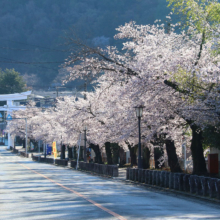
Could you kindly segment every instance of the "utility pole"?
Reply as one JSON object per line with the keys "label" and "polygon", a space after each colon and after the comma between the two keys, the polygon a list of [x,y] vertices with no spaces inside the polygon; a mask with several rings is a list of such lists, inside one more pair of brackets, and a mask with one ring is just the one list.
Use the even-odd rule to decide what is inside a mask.
{"label": "utility pole", "polygon": [[45,159],[47,154],[46,151],[46,144],[44,142],[44,157]]}
{"label": "utility pole", "polygon": [[85,125],[84,132],[84,162],[87,162],[87,155],[86,142],[86,127]]}
{"label": "utility pole", "polygon": [[56,97],[58,97],[58,89],[60,88],[56,87]]}
{"label": "utility pole", "polygon": [[59,93],[59,88],[65,88],[67,87],[62,87],[56,86],[56,97],[58,97]]}
{"label": "utility pole", "polygon": [[84,96],[84,100],[86,100],[86,96],[87,88],[87,82],[85,82],[84,85],[84,92],[85,92]]}
{"label": "utility pole", "polygon": [[[87,162],[87,155],[86,140],[86,129],[87,129],[85,124],[84,129],[84,162]],[[85,91],[84,96],[84,100],[86,100],[86,98],[87,84],[85,80],[84,87],[84,93]]]}
{"label": "utility pole", "polygon": [[80,152],[81,138],[81,133],[80,133],[78,145],[78,151],[77,160],[76,171],[78,169],[79,165],[79,156]]}
{"label": "utility pole", "polygon": [[25,118],[25,143],[26,147],[25,152],[26,150],[26,156],[27,154],[27,118]]}

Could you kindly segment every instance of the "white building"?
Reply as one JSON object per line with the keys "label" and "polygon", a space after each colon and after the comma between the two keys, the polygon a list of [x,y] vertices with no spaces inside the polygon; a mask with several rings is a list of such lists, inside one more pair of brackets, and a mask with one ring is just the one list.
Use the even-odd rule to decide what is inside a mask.
{"label": "white building", "polygon": [[[27,98],[31,93],[31,91],[27,91],[27,92],[11,94],[6,94],[0,95],[0,101],[6,101],[7,103],[6,105],[2,106],[0,106],[0,111],[4,112],[4,114],[7,117],[14,111],[22,109],[24,109],[27,107],[19,105],[19,102],[15,102],[15,101],[22,100],[26,100]],[[8,148],[9,150],[10,146],[14,147],[14,141],[11,137],[9,133],[8,134]]]}

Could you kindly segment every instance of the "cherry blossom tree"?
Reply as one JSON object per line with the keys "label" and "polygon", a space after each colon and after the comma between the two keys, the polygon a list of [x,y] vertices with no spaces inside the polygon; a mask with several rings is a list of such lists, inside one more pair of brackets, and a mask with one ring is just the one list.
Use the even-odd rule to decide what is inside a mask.
{"label": "cherry blossom tree", "polygon": [[[105,50],[98,50],[92,49],[82,56],[76,58],[81,61],[81,69],[77,65],[77,69],[73,68],[70,74],[70,79],[74,79],[78,77],[98,77],[98,82],[101,83],[105,81],[112,85],[116,82],[120,81],[124,90],[123,94],[129,94],[128,100],[134,105],[141,102],[146,103],[149,107],[149,101],[152,101],[153,108],[149,109],[149,113],[156,109],[161,111],[159,114],[153,113],[153,120],[157,122],[159,117],[164,122],[168,118],[182,118],[189,124],[194,131],[196,131],[207,123],[214,123],[218,117],[215,110],[217,105],[213,106],[213,101],[215,101],[216,91],[212,94],[210,87],[214,92],[212,84],[217,82],[219,69],[217,62],[218,56],[214,57],[211,53],[212,42],[206,42],[203,46],[203,53],[200,53],[198,61],[198,51],[200,51],[202,36],[194,34],[190,37],[183,30],[180,35],[174,32],[174,25],[167,34],[163,25],[156,25],[150,26],[136,25],[133,21],[118,28],[119,33],[115,38],[127,39],[123,46],[124,54],[120,53],[116,48],[109,47]],[[206,92],[203,91],[202,95],[196,92],[192,93],[189,86],[181,88],[182,84],[174,79],[182,73],[190,74],[198,81],[200,80],[206,87]],[[190,149],[195,152],[201,152],[200,159],[203,157],[202,152],[202,145],[196,147],[196,150]],[[66,62],[66,65],[70,65],[74,59],[70,56],[70,60]],[[162,123],[157,123],[158,128],[165,125]],[[192,154],[195,162],[196,155]],[[212,105],[207,104],[212,100]],[[193,103],[190,101],[193,96]],[[176,135],[172,133],[172,138]],[[105,74],[101,75],[104,70]],[[151,136],[153,133],[151,128]],[[203,160],[201,164],[205,164]]]}
{"label": "cherry blossom tree", "polygon": [[[138,142],[137,118],[134,113],[134,107],[141,104],[145,106],[142,122],[142,142],[147,146],[152,143],[156,147],[164,145],[167,153],[168,161],[171,171],[176,172],[182,171],[177,160],[181,153],[181,144],[183,129],[189,125],[192,130],[192,142],[191,147],[195,173],[202,173],[206,172],[201,140],[202,130],[208,124],[215,126],[219,119],[217,108],[219,104],[219,95],[218,91],[219,81],[219,54],[212,53],[213,37],[203,43],[203,37],[194,31],[190,35],[184,31],[180,33],[174,32],[178,25],[171,25],[168,32],[163,24],[145,25],[136,25],[133,21],[117,28],[118,33],[115,38],[124,40],[122,52],[115,47],[108,47],[104,49],[93,49],[85,45],[79,44],[82,49],[78,55],[70,55],[65,64],[71,70],[67,81],[82,78],[94,79],[95,87],[93,92],[86,93],[87,99],[79,98],[77,102],[74,97],[66,97],[57,101],[56,106],[45,111],[34,114],[34,109],[28,110],[25,114],[31,118],[32,134],[35,138],[50,141],[58,140],[62,137],[62,144],[76,145],[79,134],[86,123],[88,129],[88,141],[91,145],[102,148],[107,142],[117,143],[123,148],[134,147]],[[160,161],[165,160],[161,157]]]}

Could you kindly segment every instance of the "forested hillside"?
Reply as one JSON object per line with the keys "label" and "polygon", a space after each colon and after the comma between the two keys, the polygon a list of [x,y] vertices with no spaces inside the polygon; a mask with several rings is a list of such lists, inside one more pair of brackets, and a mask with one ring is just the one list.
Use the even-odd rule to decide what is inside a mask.
{"label": "forested hillside", "polygon": [[77,35],[80,38],[87,43],[95,46],[99,44],[106,45],[115,45],[116,43],[113,38],[116,32],[114,29],[123,24],[132,20],[140,24],[152,24],[156,18],[163,20],[170,10],[168,9],[166,0],[5,0],[0,2],[0,65],[2,69],[9,68],[13,68],[23,74],[31,75],[34,74],[38,76],[40,80],[32,80],[30,83],[40,86],[47,86],[53,81],[57,74],[59,67],[69,53],[65,44],[65,38],[71,28]]}

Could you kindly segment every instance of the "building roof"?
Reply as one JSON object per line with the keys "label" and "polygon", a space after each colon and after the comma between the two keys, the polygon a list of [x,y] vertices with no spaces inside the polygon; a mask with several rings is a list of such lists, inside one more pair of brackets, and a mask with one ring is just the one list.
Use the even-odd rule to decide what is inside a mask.
{"label": "building roof", "polygon": [[32,91],[28,91],[26,92],[18,93],[10,94],[6,94],[0,95],[0,101],[10,101],[19,100],[23,100],[27,99],[27,96],[31,94]]}

